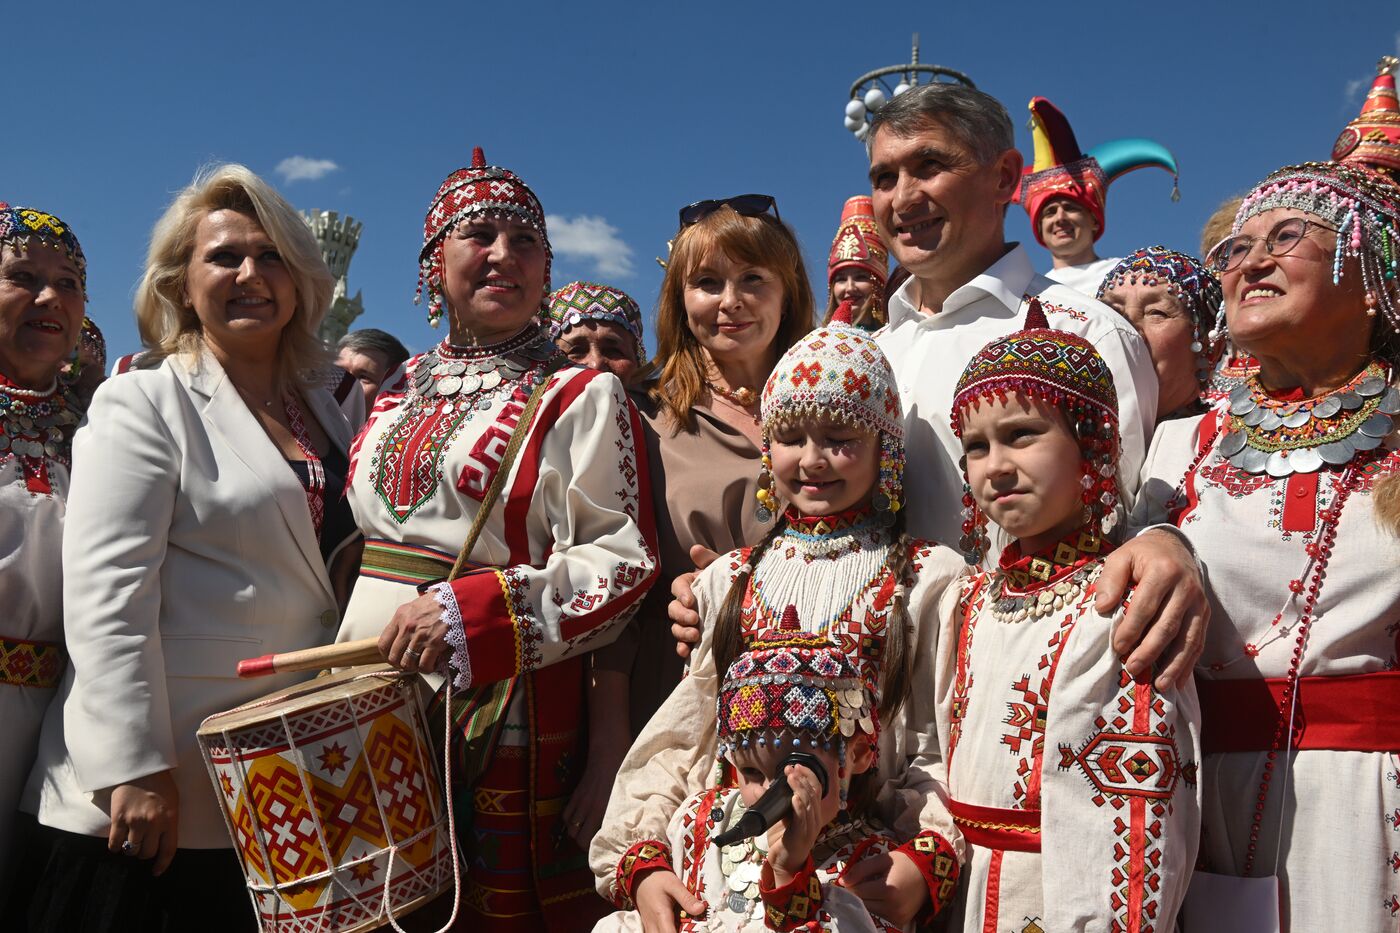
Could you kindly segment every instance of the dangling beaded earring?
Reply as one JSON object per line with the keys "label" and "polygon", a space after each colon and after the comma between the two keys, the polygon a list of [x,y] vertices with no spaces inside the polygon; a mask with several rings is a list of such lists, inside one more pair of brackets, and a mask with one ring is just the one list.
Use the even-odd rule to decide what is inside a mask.
{"label": "dangling beaded earring", "polygon": [[897,513],[902,507],[902,489],[903,455],[902,446],[896,444],[892,438],[882,432],[881,442],[879,476],[875,493],[872,499],[872,504],[882,524],[888,526],[893,524]]}
{"label": "dangling beaded earring", "polygon": [[757,489],[755,497],[759,503],[755,510],[755,517],[759,523],[766,524],[772,520],[777,510],[777,500],[772,490],[774,483],[769,446],[766,437],[762,446],[760,472]]}
{"label": "dangling beaded earring", "polygon": [[443,312],[443,299],[439,286],[441,281],[434,275],[434,265],[439,255],[440,245],[432,255],[420,261],[420,270],[414,300],[414,305],[421,304],[425,283],[428,291],[428,321],[431,327],[436,329],[439,325]]}
{"label": "dangling beaded earring", "polygon": [[[965,478],[962,499],[962,535],[960,546],[967,564],[971,566],[977,566],[981,564],[985,555],[990,548],[990,544],[986,529],[986,519],[977,506],[969,485]],[[964,477],[966,474],[965,457],[963,461]]]}

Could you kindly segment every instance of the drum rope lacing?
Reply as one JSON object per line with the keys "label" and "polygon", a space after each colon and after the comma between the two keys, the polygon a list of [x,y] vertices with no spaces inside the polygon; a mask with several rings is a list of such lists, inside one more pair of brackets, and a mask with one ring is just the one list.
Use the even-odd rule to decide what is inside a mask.
{"label": "drum rope lacing", "polygon": [[[358,865],[376,860],[387,851],[388,856],[379,911],[397,933],[407,933],[397,922],[391,903],[394,858],[401,847],[410,847],[432,832],[439,831],[440,814],[436,814],[428,826],[406,839],[392,842],[389,847],[331,867],[324,871],[285,883],[257,884],[245,874],[256,914],[262,914],[255,897],[262,893],[279,894],[282,888],[300,887],[322,881],[338,884],[337,876]],[[444,799],[453,870],[453,910],[446,922],[436,933],[447,933],[455,923],[460,907],[461,874],[454,813],[450,799]],[[408,688],[419,721],[426,731],[427,717],[411,680],[417,674],[379,671],[364,673],[350,679],[347,684],[369,679],[394,681]],[[443,769],[443,787],[447,793],[451,789],[452,769],[450,750],[451,719],[444,716]],[[263,708],[300,695],[301,691],[264,698],[235,708],[220,716]],[[307,770],[299,748],[291,738],[291,726],[285,712],[278,717],[288,738],[289,750],[295,753],[297,766],[303,773]],[[369,777],[380,822],[387,832],[390,823],[385,813],[378,782],[371,770]],[[309,810],[322,851],[330,852],[319,813],[312,806]],[[273,865],[263,834],[255,832],[250,834],[257,843],[263,860],[271,875]],[[243,787],[248,787],[248,776],[244,760],[230,755],[240,770]],[[369,910],[366,900],[342,885],[357,905]],[[358,715],[353,715],[353,721],[362,750],[365,744]],[[238,834],[230,819],[228,808],[222,810],[232,838],[237,840]],[[206,767],[215,786],[220,785],[212,763],[206,754]],[[450,707],[453,681],[449,678],[444,682],[445,698]],[[228,750],[234,748],[229,729],[219,731]],[[435,811],[439,801],[437,795],[430,795]],[[318,689],[313,679],[302,686]],[[331,909],[328,903],[323,911]]]}

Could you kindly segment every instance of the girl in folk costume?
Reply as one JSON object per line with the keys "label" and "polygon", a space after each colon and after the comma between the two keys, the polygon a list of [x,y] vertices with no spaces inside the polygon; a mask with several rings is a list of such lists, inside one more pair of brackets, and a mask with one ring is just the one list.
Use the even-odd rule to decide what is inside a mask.
{"label": "girl in folk costume", "polygon": [[949,807],[970,852],[954,929],[1015,933],[1090,930],[1148,931],[1172,928],[1196,854],[1199,819],[1197,702],[1193,688],[1158,692],[1149,675],[1131,677],[1109,642],[1124,609],[1107,618],[1094,609],[1095,581],[1112,546],[1107,534],[1116,503],[1119,440],[1116,395],[1110,371],[1091,344],[1074,335],[1048,328],[1038,302],[1031,300],[1026,329],[987,344],[973,359],[957,384],[951,425],[962,441],[967,488],[963,546],[972,565],[980,564],[987,545],[986,520],[993,520],[1012,538],[994,571],[983,571],[950,587],[941,604],[945,625],[938,668],[939,726],[948,773]]}
{"label": "girl in folk costume", "polygon": [[848,301],[853,304],[852,322],[863,330],[872,331],[879,329],[888,320],[885,308],[886,286],[889,278],[888,265],[888,251],[875,223],[871,198],[867,195],[850,197],[843,207],[841,223],[832,244],[828,260],[829,299],[826,320],[830,321],[841,303]]}
{"label": "girl in folk costume", "polygon": [[61,540],[69,482],[71,439],[80,417],[76,402],[59,384],[59,371],[79,344],[85,301],[85,256],[70,227],[50,213],[0,203],[0,517],[0,601],[4,617],[0,624],[0,712],[6,725],[6,753],[0,769],[0,879],[10,879],[13,819],[35,753],[42,721],[66,665],[63,643]]}
{"label": "girl in folk costume", "polygon": [[[446,313],[451,327],[447,339],[411,360],[387,382],[353,451],[349,499],[366,540],[361,570],[340,634],[342,640],[377,635],[388,659],[402,669],[450,677],[458,692],[450,708],[454,731],[454,798],[468,862],[458,929],[587,930],[605,909],[590,889],[583,854],[570,839],[560,816],[583,766],[582,716],[588,651],[606,644],[651,581],[656,566],[645,465],[637,453],[639,422],[618,381],[611,374],[565,366],[539,317],[548,293],[550,250],[542,207],[532,191],[510,171],[487,164],[478,148],[471,165],[448,176],[427,213],[420,262],[432,321]],[[485,515],[462,575],[443,583],[479,512]]]}
{"label": "girl in folk costume", "polygon": [[722,675],[751,639],[776,626],[790,605],[806,631],[822,632],[850,659],[863,679],[878,686],[880,719],[890,725],[879,751],[874,812],[903,843],[890,855],[870,859],[844,880],[871,910],[900,928],[941,908],[954,889],[958,864],[948,839],[954,832],[942,800],[942,771],[935,729],[932,692],[909,689],[930,676],[936,630],[935,597],[961,570],[956,554],[943,547],[907,538],[900,521],[903,456],[901,408],[889,364],[869,336],[848,325],[844,308],[836,323],[806,336],[782,357],[765,386],[762,401],[764,476],[759,487],[760,511],[776,511],[786,501],[781,519],[759,545],[730,552],[696,576],[695,590],[705,629],[685,679],[650,721],[625,758],[601,829],[589,852],[599,890],[621,907],[637,906],[645,930],[673,930],[678,908],[697,914],[703,907],[673,872],[666,827],[687,798],[714,785],[718,753],[714,732],[696,728],[712,717]]}
{"label": "girl in folk costume", "polygon": [[1197,675],[1204,727],[1202,864],[1213,874],[1201,883],[1240,894],[1262,888],[1269,915],[1250,918],[1267,930],[1281,901],[1283,930],[1394,931],[1400,911],[1400,737],[1394,712],[1400,693],[1397,646],[1400,629],[1400,457],[1397,433],[1400,308],[1400,186],[1361,165],[1310,163],[1279,169],[1246,195],[1229,236],[1208,257],[1222,278],[1230,338],[1259,359],[1260,369],[1230,395],[1226,409],[1163,425],[1149,452],[1136,520],[1176,522],[1208,567],[1213,588],[1211,624]]}
{"label": "girl in folk costume", "polygon": [[[837,883],[850,864],[891,851],[898,843],[876,824],[861,817],[859,805],[847,806],[852,778],[867,774],[874,763],[878,724],[873,685],[861,678],[851,660],[822,634],[803,631],[791,606],[778,628],[765,630],[731,665],[721,685],[717,707],[718,751],[737,776],[737,786],[714,786],[689,797],[670,819],[668,833],[673,871],[706,906],[703,915],[683,919],[685,930],[868,931],[897,929],[871,914],[860,899]],[[743,824],[745,817],[780,776],[792,790],[792,812],[765,830]],[[637,911],[620,911],[598,925],[597,931],[644,929]],[[649,851],[637,857],[650,860],[659,853]]]}

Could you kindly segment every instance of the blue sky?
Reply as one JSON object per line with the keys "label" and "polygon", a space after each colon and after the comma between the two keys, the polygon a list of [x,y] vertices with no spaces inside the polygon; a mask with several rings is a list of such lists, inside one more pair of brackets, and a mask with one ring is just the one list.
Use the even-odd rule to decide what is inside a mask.
{"label": "blue sky", "polygon": [[[841,123],[850,84],[862,72],[907,61],[912,32],[921,33],[921,59],[962,70],[1008,106],[1027,153],[1026,104],[1032,95],[1047,96],[1067,114],[1083,147],[1124,136],[1148,136],[1172,148],[1181,166],[1181,201],[1170,202],[1170,177],[1153,169],[1127,175],[1112,188],[1101,256],[1156,242],[1195,252],[1202,223],[1218,203],[1284,163],[1327,156],[1339,129],[1354,115],[1380,54],[1397,54],[1400,7],[1354,2],[1203,3],[1147,4],[891,3],[366,3],[118,4],[8,4],[3,25],[10,51],[4,112],[9,144],[0,149],[0,200],[52,210],[74,226],[89,257],[90,313],[104,329],[114,355],[138,348],[130,301],[151,227],[175,192],[208,161],[240,161],[274,181],[295,206],[348,212],[366,225],[349,284],[363,292],[367,313],[357,324],[390,329],[416,350],[436,339],[412,301],[423,214],[439,182],[479,145],[534,186],[551,217],[556,286],[574,278],[602,278],[628,290],[651,313],[662,275],[654,261],[675,229],[677,207],[702,198],[754,191],[774,194],[802,243],[821,296],[826,255],[845,197],[867,190],[864,151]],[[321,166],[296,180],[276,167],[298,157]],[[1025,215],[1012,210],[1007,238],[1031,241]]]}

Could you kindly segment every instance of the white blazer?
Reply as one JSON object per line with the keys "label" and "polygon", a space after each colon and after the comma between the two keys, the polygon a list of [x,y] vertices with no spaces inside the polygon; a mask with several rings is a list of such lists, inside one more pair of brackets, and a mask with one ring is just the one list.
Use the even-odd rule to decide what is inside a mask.
{"label": "white blazer", "polygon": [[[304,674],[239,681],[235,669],[239,659],[330,642],[338,628],[336,605],[302,485],[211,354],[167,358],[158,368],[124,374],[102,384],[74,441],[74,465],[64,540],[64,627],[71,663],[43,725],[37,761],[26,788],[23,807],[50,827],[104,837],[110,826],[108,788],[172,767],[179,792],[178,845],[184,848],[230,847],[232,843],[194,735],[202,719],[304,679]],[[350,428],[330,394],[319,388],[306,393],[310,409],[337,448],[348,449]]]}

